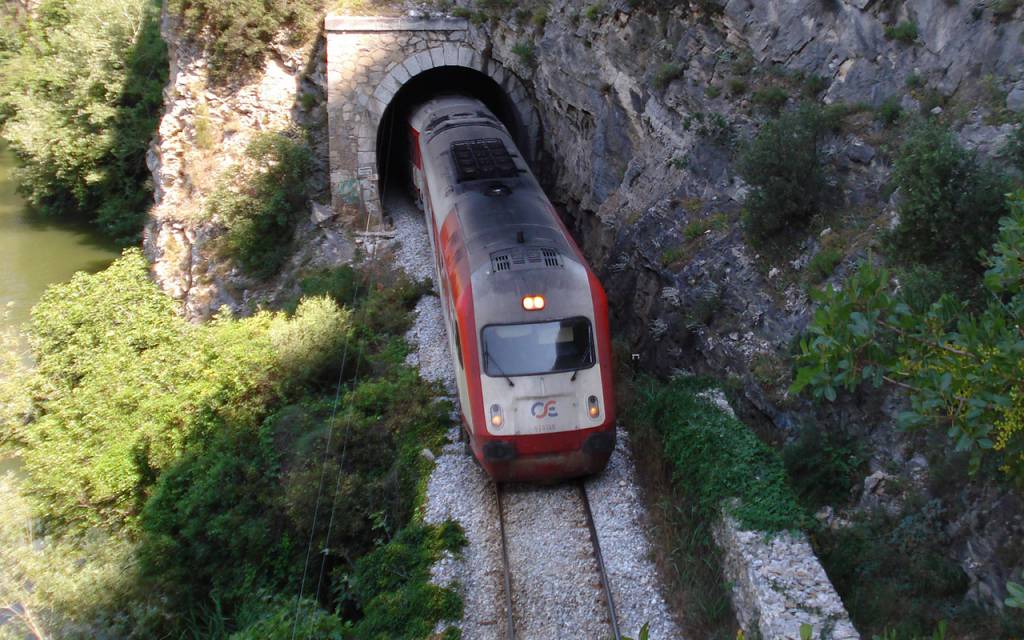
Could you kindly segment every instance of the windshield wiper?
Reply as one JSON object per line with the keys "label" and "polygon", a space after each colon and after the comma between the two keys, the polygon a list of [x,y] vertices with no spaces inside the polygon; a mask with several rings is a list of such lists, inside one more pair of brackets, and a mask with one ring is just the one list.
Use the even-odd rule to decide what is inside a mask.
{"label": "windshield wiper", "polygon": [[[573,370],[573,373],[570,379],[570,382],[574,382],[576,380],[578,373],[582,370],[588,367],[580,367]],[[585,362],[588,366],[593,364],[592,360],[593,360],[592,354],[588,354]]]}
{"label": "windshield wiper", "polygon": [[[498,371],[507,381],[511,387],[515,386],[513,382],[509,376],[503,372],[501,368],[498,364],[496,360],[493,361],[495,367]],[[487,364],[490,360],[490,357],[486,341],[484,341],[483,355],[484,359],[484,364],[486,370]]]}

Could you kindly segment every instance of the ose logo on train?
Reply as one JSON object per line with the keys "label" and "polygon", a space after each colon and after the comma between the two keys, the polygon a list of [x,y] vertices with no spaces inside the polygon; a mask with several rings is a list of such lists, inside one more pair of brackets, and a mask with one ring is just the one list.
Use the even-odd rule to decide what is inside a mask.
{"label": "ose logo on train", "polygon": [[532,405],[531,410],[532,415],[538,419],[543,419],[547,417],[558,417],[556,401],[554,400],[549,400],[545,402],[537,402]]}

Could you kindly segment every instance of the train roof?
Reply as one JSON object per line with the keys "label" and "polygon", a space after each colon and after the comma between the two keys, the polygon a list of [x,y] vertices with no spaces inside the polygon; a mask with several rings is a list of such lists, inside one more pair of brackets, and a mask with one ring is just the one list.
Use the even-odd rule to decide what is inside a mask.
{"label": "train roof", "polygon": [[460,96],[445,96],[429,100],[414,111],[409,123],[419,132],[432,155],[436,170],[442,172],[451,189],[445,196],[451,200],[460,225],[472,272],[486,268],[497,274],[503,271],[563,266],[565,260],[579,261],[577,255],[548,199],[505,128],[479,100]]}

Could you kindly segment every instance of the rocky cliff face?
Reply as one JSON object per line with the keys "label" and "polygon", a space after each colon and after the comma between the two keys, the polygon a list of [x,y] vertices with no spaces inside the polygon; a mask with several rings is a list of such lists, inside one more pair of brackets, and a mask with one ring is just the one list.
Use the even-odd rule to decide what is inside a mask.
{"label": "rocky cliff face", "polygon": [[[559,201],[608,289],[618,335],[650,370],[686,369],[733,380],[747,401],[747,415],[781,441],[806,424],[842,425],[872,444],[872,477],[861,501],[872,506],[885,501],[887,479],[890,505],[898,501],[892,469],[923,487],[927,464],[910,437],[895,430],[892,418],[899,401],[882,393],[850,398],[822,409],[787,395],[790,345],[806,325],[812,310],[805,291],[823,280],[839,282],[893,222],[893,206],[887,190],[891,133],[875,120],[872,109],[888,101],[908,112],[942,114],[966,144],[998,160],[1013,125],[1006,123],[1024,108],[1024,9],[928,0],[906,2],[731,0],[712,14],[684,4],[658,15],[622,2],[592,5],[560,0],[551,4],[543,27],[521,15],[476,30],[477,46],[517,71],[530,87],[543,121],[543,172],[553,198]],[[771,86],[792,104],[802,98],[847,105],[842,132],[826,140],[824,156],[832,170],[833,213],[791,247],[756,250],[746,243],[737,223],[745,188],[734,167],[736,142],[750,136],[764,115],[758,104]],[[959,562],[972,581],[971,596],[997,607],[1006,581],[1021,563],[1011,552],[1024,531],[1019,498],[1005,489],[974,487],[959,496],[948,523]],[[826,272],[812,273],[807,267],[824,246],[840,248],[842,259]]]}
{"label": "rocky cliff face", "polygon": [[[301,270],[336,264],[351,258],[352,246],[340,221],[321,203],[327,200],[326,114],[323,105],[326,88],[323,41],[296,48],[276,44],[269,50],[262,72],[227,85],[211,85],[208,79],[207,58],[201,45],[183,37],[178,19],[164,11],[161,28],[170,55],[170,76],[165,92],[165,112],[147,160],[153,174],[156,203],[145,229],[144,250],[154,265],[154,275],[165,291],[181,302],[184,314],[192,320],[206,319],[225,307],[234,312],[246,312],[262,302],[273,302],[295,291],[295,274]],[[254,281],[219,257],[214,245],[224,231],[219,221],[204,214],[207,200],[222,181],[230,185],[229,167],[239,161],[256,132],[281,130],[297,125],[309,130],[316,163],[310,191],[309,219],[297,228],[295,246],[299,248],[280,274],[268,282]]]}

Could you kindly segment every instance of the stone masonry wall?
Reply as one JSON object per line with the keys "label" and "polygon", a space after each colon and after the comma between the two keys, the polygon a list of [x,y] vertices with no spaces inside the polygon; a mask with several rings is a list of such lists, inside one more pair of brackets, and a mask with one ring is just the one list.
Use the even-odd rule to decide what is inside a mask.
{"label": "stone masonry wall", "polygon": [[391,101],[406,82],[423,72],[443,67],[461,67],[476,70],[497,82],[511,99],[526,135],[523,152],[528,161],[532,156],[540,121],[520,80],[490,58],[486,50],[467,44],[468,21],[454,18],[399,18],[328,16],[325,21],[327,44],[328,108],[331,199],[336,212],[367,213],[371,224],[379,222],[381,215],[377,160],[378,127]]}

